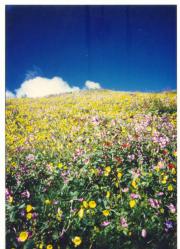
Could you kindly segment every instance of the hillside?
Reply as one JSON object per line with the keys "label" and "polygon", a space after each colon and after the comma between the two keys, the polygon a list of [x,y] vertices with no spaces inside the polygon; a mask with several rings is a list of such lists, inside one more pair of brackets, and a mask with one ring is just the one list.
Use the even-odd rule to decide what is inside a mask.
{"label": "hillside", "polygon": [[68,249],[76,247],[83,248],[111,249],[127,248],[131,249],[152,248],[176,248],[176,111],[176,93],[172,92],[158,93],[131,93],[101,90],[97,91],[83,91],[45,98],[27,99],[6,99],[6,189],[7,211],[7,248],[64,248]]}

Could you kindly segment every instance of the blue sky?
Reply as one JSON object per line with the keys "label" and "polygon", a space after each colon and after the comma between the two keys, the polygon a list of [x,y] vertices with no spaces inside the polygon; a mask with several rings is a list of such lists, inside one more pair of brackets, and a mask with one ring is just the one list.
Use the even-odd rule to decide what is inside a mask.
{"label": "blue sky", "polygon": [[138,91],[157,91],[171,89],[176,89],[176,6],[117,6],[6,6],[6,89],[13,91],[21,86],[24,81],[39,76],[43,78],[51,79],[56,76],[61,78],[71,86],[76,86],[82,89],[86,80],[100,83],[101,87],[115,90]]}

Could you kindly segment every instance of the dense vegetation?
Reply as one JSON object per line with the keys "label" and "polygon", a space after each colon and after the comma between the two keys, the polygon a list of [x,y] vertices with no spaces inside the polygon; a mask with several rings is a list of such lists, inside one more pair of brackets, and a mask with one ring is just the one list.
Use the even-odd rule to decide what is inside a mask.
{"label": "dense vegetation", "polygon": [[50,249],[54,248],[115,249],[176,249],[176,93],[124,93],[108,91],[83,91],[78,93],[66,94],[54,97],[34,99],[10,99],[6,101],[6,215],[7,249],[16,248],[43,248]]}

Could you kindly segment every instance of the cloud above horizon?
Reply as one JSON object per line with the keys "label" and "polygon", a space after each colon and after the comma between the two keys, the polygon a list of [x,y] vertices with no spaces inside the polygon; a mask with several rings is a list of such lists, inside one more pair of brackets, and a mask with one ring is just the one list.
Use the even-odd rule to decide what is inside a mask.
{"label": "cloud above horizon", "polygon": [[[72,92],[78,91],[82,90],[80,88],[76,86],[72,86],[72,87],[65,81],[60,77],[54,77],[50,79],[44,77],[36,76],[36,77],[29,79],[25,79],[25,80],[18,89],[15,90],[15,94],[7,90],[6,93],[6,97],[9,98],[13,98],[18,97],[16,98],[27,97],[32,98],[49,96],[50,95],[56,95],[56,94]],[[85,83],[85,85],[84,89],[89,89],[87,90],[94,89],[101,89],[101,87],[99,83],[87,80]]]}
{"label": "cloud above horizon", "polygon": [[87,80],[85,83],[85,87],[88,89],[101,89],[101,87],[99,83]]}
{"label": "cloud above horizon", "polygon": [[6,98],[15,98],[16,97],[15,94],[8,90],[6,92]]}

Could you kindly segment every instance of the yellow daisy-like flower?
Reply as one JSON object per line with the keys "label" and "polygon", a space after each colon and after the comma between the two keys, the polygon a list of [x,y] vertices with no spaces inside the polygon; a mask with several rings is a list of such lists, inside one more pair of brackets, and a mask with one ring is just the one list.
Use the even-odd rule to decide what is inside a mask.
{"label": "yellow daisy-like flower", "polygon": [[117,175],[117,176],[120,180],[122,176],[122,173],[120,171]]}
{"label": "yellow daisy-like flower", "polygon": [[89,201],[89,207],[91,208],[95,208],[96,206],[96,202],[94,201]]}
{"label": "yellow daisy-like flower", "polygon": [[107,176],[108,176],[111,171],[111,167],[110,166],[106,166],[108,167],[105,167],[104,175]]}
{"label": "yellow daisy-like flower", "polygon": [[79,218],[82,219],[84,215],[84,210],[85,209],[81,208],[78,213]]}
{"label": "yellow daisy-like flower", "polygon": [[130,207],[133,208],[135,207],[136,203],[136,201],[135,200],[131,200],[129,203]]}
{"label": "yellow daisy-like flower", "polygon": [[171,171],[173,175],[174,174],[175,176],[176,172],[176,169],[174,167]]}
{"label": "yellow daisy-like flower", "polygon": [[26,217],[29,221],[32,217],[32,213],[28,213],[26,216]]}
{"label": "yellow daisy-like flower", "polygon": [[174,151],[173,154],[176,158],[177,156],[177,151]]}
{"label": "yellow daisy-like flower", "polygon": [[28,238],[28,232],[24,231],[22,231],[19,236],[18,239],[18,241],[23,242],[27,240]]}
{"label": "yellow daisy-like flower", "polygon": [[164,212],[164,209],[162,208],[161,207],[160,211],[163,215]]}
{"label": "yellow daisy-like flower", "polygon": [[50,244],[48,244],[46,248],[47,249],[53,249],[53,246]]}
{"label": "yellow daisy-like flower", "polygon": [[58,211],[56,215],[57,220],[60,221],[62,220],[62,213],[63,213],[61,209],[58,208]]}
{"label": "yellow daisy-like flower", "polygon": [[52,202],[48,199],[46,199],[45,202],[46,205],[50,205],[51,203]]}
{"label": "yellow daisy-like flower", "polygon": [[173,191],[174,189],[172,185],[170,185],[172,184],[168,185],[168,191]]}
{"label": "yellow daisy-like flower", "polygon": [[109,210],[103,210],[103,212],[102,212],[104,216],[109,216],[110,212]]}
{"label": "yellow daisy-like flower", "polygon": [[150,126],[149,126],[145,129],[149,132],[152,130]]}
{"label": "yellow daisy-like flower", "polygon": [[72,240],[72,242],[73,242],[75,247],[79,246],[82,242],[81,238],[79,236],[75,236]]}
{"label": "yellow daisy-like flower", "polygon": [[39,249],[43,249],[43,243],[41,243],[40,242]]}
{"label": "yellow daisy-like flower", "polygon": [[107,191],[106,196],[106,198],[109,198],[110,196],[110,191]]}
{"label": "yellow daisy-like flower", "polygon": [[87,201],[83,201],[83,204],[84,208],[88,208],[88,204]]}
{"label": "yellow daisy-like flower", "polygon": [[10,203],[14,202],[13,201],[13,197],[11,196],[9,196],[8,201]]}
{"label": "yellow daisy-like flower", "polygon": [[58,165],[57,165],[60,170],[63,166],[62,163],[58,163]]}
{"label": "yellow daisy-like flower", "polygon": [[166,182],[166,179],[164,179],[160,182],[163,184],[166,184],[167,180]]}
{"label": "yellow daisy-like flower", "polygon": [[137,188],[137,184],[135,180],[133,180],[131,184],[135,189]]}
{"label": "yellow daisy-like flower", "polygon": [[34,208],[30,205],[27,205],[26,207],[26,211],[29,212]]}

